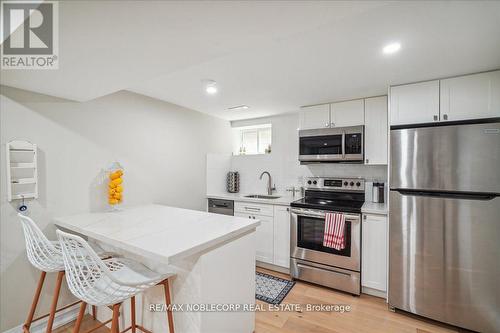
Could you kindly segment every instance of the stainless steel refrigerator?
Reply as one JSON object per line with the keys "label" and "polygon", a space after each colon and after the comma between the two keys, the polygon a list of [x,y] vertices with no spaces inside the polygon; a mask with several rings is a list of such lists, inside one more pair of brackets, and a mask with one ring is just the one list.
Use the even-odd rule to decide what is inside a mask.
{"label": "stainless steel refrigerator", "polygon": [[391,128],[390,206],[389,245],[389,306],[461,327],[482,332],[500,332],[500,119],[493,119],[488,122],[409,128]]}

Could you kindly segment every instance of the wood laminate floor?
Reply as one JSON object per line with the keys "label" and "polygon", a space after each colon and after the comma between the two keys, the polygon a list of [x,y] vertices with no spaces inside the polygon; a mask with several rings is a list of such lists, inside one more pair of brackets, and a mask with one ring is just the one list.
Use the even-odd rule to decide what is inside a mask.
{"label": "wood laminate floor", "polygon": [[[459,330],[404,313],[396,313],[389,311],[384,299],[366,295],[358,297],[307,283],[298,281],[284,300],[282,304],[338,304],[349,305],[351,308],[350,312],[339,313],[335,312],[299,312],[295,311],[287,312],[264,311],[256,313],[256,322],[255,333],[378,333],[442,333],[461,332]],[[80,332],[84,332],[98,324],[88,314],[83,323]],[[58,329],[53,333],[71,333],[73,322]],[[259,268],[258,271],[288,279],[287,275]],[[105,328],[101,328],[95,333],[106,333],[110,331]],[[256,302],[267,308],[267,303],[258,301]]]}

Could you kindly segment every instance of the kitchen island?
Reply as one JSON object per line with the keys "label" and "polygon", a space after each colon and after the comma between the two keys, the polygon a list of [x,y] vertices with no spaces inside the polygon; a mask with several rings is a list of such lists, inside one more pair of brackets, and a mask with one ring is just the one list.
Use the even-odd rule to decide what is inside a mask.
{"label": "kitchen island", "polygon": [[[144,205],[111,212],[85,214],[56,218],[55,223],[59,228],[82,235],[105,249],[138,261],[157,272],[172,272],[176,274],[171,283],[172,303],[180,305],[242,304],[255,305],[255,229],[261,222],[254,220],[159,205]],[[251,311],[218,312],[206,311],[186,311],[185,307],[179,307],[180,311],[174,312],[174,321],[176,332],[180,333],[185,332],[252,332],[254,328],[255,314]],[[169,332],[165,312],[161,311],[164,299],[161,287],[157,286],[147,291],[137,299],[137,320],[146,328],[154,332]],[[125,302],[120,321],[120,329],[125,328],[129,318],[129,302]],[[104,306],[98,310],[98,319],[102,321],[109,319],[111,314]]]}

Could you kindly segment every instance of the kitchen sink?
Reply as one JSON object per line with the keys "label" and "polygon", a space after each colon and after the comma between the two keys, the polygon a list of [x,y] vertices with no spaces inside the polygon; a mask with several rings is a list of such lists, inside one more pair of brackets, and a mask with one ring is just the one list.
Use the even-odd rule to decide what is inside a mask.
{"label": "kitchen sink", "polygon": [[247,195],[244,197],[249,198],[267,199],[276,199],[280,198],[280,196],[268,195],[253,194],[251,195]]}

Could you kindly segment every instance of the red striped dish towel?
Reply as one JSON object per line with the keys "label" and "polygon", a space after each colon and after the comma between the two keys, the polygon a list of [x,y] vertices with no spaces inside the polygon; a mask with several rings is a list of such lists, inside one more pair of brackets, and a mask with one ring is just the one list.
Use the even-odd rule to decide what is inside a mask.
{"label": "red striped dish towel", "polygon": [[324,233],[323,246],[335,249],[336,250],[341,250],[345,248],[345,234],[344,230],[345,224],[345,218],[344,214],[340,213],[325,213],[325,222]]}

